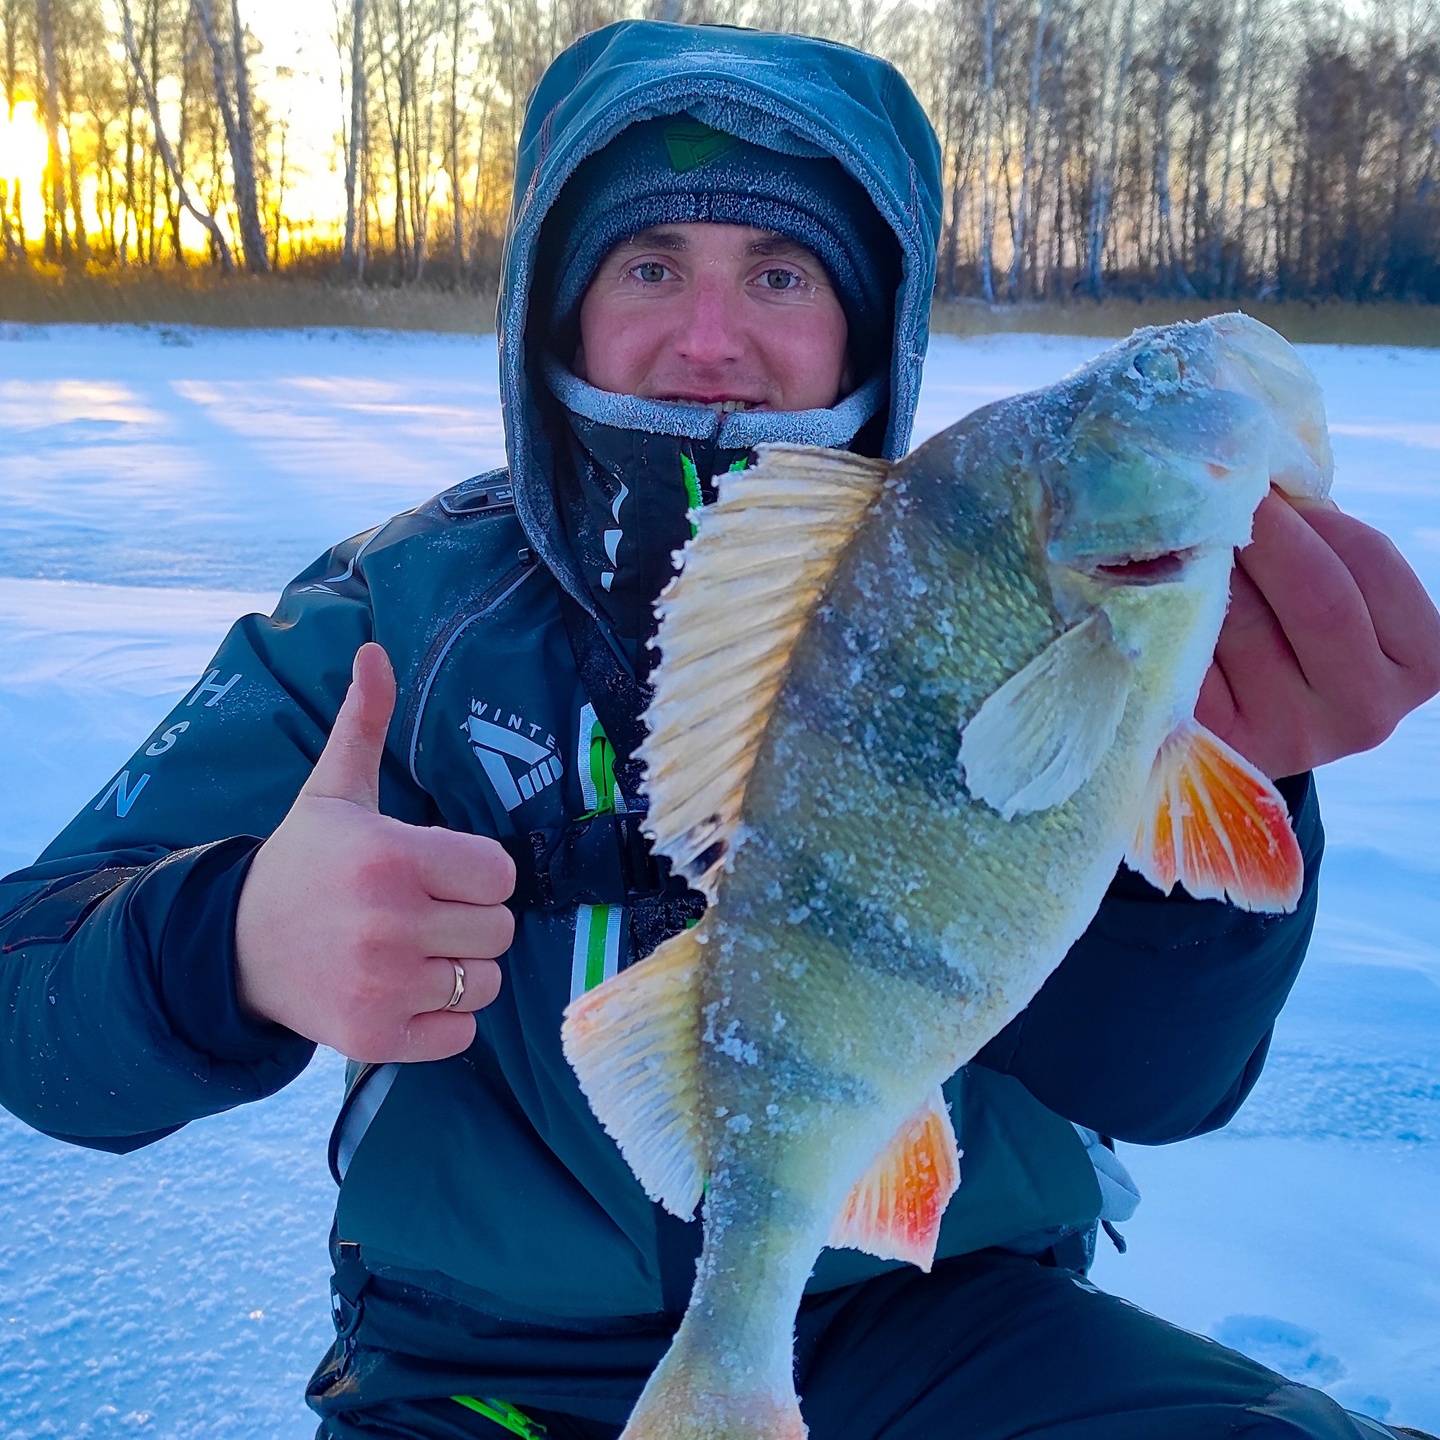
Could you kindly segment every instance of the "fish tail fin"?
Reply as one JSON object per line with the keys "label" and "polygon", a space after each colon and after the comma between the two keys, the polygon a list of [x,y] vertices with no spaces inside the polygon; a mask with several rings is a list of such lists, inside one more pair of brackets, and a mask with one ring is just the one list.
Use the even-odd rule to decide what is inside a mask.
{"label": "fish tail fin", "polygon": [[789,1373],[790,1359],[788,1343],[784,1348],[784,1368],[779,1378],[770,1370],[725,1365],[712,1344],[699,1342],[688,1322],[682,1325],[673,1345],[652,1374],[619,1440],[805,1440],[808,1434]]}

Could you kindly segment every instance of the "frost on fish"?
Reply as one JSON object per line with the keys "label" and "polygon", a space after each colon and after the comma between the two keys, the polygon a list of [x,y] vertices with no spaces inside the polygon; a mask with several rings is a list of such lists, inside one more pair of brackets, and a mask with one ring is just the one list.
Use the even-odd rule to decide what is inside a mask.
{"label": "frost on fish", "polygon": [[712,902],[701,924],[571,1005],[564,1045],[592,1107],[653,1199],[688,1219],[704,1197],[704,1239],[689,1310],[625,1431],[625,1440],[804,1436],[791,1376],[792,1320],[817,1254],[836,1244],[929,1267],[960,1160],[939,1086],[1023,1008],[1089,922],[1122,856],[1155,882],[1268,910],[1294,906],[1302,866],[1281,798],[1267,780],[1192,720],[1224,611],[1233,556],[1268,485],[1323,494],[1331,466],[1319,393],[1286,342],[1252,320],[1232,317],[1141,332],[1058,384],[971,415],[894,466],[834,452],[768,446],[753,469],[727,479],[661,602],[660,664],[644,750],[654,846]]}

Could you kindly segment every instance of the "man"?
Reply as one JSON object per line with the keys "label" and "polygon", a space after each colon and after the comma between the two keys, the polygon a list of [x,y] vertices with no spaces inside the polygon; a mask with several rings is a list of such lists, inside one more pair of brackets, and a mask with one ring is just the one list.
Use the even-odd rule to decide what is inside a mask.
{"label": "man", "polygon": [[[656,596],[689,529],[688,513],[763,440],[788,439],[898,457],[907,449],[925,343],[939,213],[938,147],[913,95],[889,66],[839,45],[738,31],[626,22],[585,38],[559,58],[536,90],[522,139],[498,333],[509,470],[471,480],[333,551],[290,585],[273,618],[240,620],[206,675],[131,762],[129,786],[85,811],[3,894],[0,1099],[37,1129],[119,1152],[288,1083],[323,1042],[353,1058],[330,1152],[340,1188],[334,1234],[336,1341],[307,1392],[326,1436],[615,1436],[686,1302],[700,1233],[652,1206],[586,1107],[559,1048],[563,1007],[697,915],[697,900],[654,865],[638,833],[642,794],[635,762]],[[822,1256],[798,1322],[798,1386],[815,1437],[966,1436],[1348,1437],[1370,1433],[1321,1396],[1097,1292],[1083,1279],[1098,1222],[1129,1213],[1129,1179],[1099,1136],[1160,1143],[1225,1124],[1253,1085],[1310,933],[1321,838],[1309,767],[1372,742],[1440,684],[1440,623],[1405,565],[1370,532],[1333,509],[1302,515],[1273,499],[1263,506],[1201,717],[1282,781],[1306,853],[1306,892],[1294,917],[1268,920],[1118,878],[1095,923],[1032,1006],[947,1087],[968,1168],[931,1276],[844,1250]]]}

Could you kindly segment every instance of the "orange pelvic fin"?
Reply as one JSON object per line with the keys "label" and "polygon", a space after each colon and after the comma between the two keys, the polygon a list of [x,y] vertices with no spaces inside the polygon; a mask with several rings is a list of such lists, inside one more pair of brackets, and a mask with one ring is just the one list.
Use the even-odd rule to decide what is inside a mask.
{"label": "orange pelvic fin", "polygon": [[959,1149],[942,1091],[937,1087],[929,1102],[907,1120],[849,1196],[834,1225],[828,1242],[831,1246],[857,1248],[880,1258],[906,1260],[928,1272],[933,1263],[941,1220],[950,1199],[959,1184]]}
{"label": "orange pelvic fin", "polygon": [[1303,884],[1303,860],[1283,799],[1272,782],[1251,763],[1193,719],[1180,724],[1161,747],[1149,778],[1139,823],[1125,859],[1130,866],[1167,894],[1177,881],[1195,898],[1225,899],[1245,910],[1287,912],[1295,910]]}

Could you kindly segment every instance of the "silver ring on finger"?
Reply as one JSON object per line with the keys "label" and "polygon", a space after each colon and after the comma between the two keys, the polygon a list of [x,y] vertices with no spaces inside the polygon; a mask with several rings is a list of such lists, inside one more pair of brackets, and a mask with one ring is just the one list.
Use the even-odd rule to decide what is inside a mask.
{"label": "silver ring on finger", "polygon": [[451,961],[454,971],[454,987],[451,997],[444,1007],[447,1010],[454,1010],[459,1006],[463,998],[465,986],[465,969],[459,962]]}

